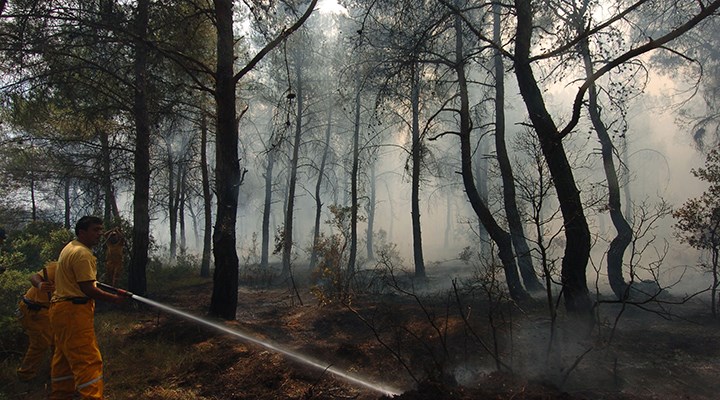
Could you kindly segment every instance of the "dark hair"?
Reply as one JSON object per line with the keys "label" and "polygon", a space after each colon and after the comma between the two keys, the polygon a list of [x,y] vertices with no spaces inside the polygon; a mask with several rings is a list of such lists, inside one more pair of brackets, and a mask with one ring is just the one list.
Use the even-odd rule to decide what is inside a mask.
{"label": "dark hair", "polygon": [[95,216],[82,216],[77,222],[75,228],[75,233],[77,236],[80,230],[86,230],[92,225],[102,225],[104,221],[100,218]]}

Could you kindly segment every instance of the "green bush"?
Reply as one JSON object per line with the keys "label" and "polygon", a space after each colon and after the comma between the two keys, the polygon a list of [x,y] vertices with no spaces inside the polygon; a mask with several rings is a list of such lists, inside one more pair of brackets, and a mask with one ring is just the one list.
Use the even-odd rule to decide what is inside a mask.
{"label": "green bush", "polygon": [[73,234],[56,223],[36,221],[28,224],[20,231],[11,232],[4,247],[4,252],[0,257],[0,264],[8,269],[37,271],[42,268],[47,262],[56,260],[62,247],[73,239]]}
{"label": "green bush", "polygon": [[16,321],[16,312],[19,299],[30,286],[29,280],[30,272],[18,270],[8,270],[0,274],[0,341],[4,341],[8,337],[16,335],[21,330],[20,326]]}
{"label": "green bush", "polygon": [[161,260],[156,257],[152,257],[148,263],[146,271],[148,290],[164,291],[190,284],[206,281],[206,278],[200,278],[200,257],[193,254],[186,253],[178,256],[173,266]]}

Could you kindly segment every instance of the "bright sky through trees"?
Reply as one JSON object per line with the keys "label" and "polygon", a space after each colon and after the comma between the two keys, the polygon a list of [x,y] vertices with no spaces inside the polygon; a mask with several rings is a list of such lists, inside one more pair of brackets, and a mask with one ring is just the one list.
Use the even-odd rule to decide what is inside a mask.
{"label": "bright sky through trees", "polygon": [[347,14],[347,10],[343,6],[338,4],[336,0],[320,0],[318,4],[317,8],[320,13]]}

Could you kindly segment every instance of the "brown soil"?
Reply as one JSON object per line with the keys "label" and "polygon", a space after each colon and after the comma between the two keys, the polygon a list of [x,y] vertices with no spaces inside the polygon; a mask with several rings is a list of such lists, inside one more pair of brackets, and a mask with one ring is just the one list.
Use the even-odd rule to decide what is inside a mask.
{"label": "brown soil", "polygon": [[[551,358],[547,356],[550,326],[541,300],[519,307],[507,303],[492,309],[481,297],[464,296],[460,307],[454,295],[423,296],[421,304],[411,296],[400,294],[375,294],[355,297],[350,306],[334,305],[319,306],[311,294],[294,295],[286,288],[244,288],[240,288],[237,321],[216,323],[268,344],[249,341],[156,309],[136,310],[138,323],[121,340],[169,341],[200,355],[162,379],[148,375],[148,380],[139,384],[148,388],[141,398],[160,400],[194,398],[177,394],[185,392],[202,399],[602,399],[695,399],[708,400],[720,397],[720,345],[719,324],[708,317],[709,311],[684,305],[663,313],[627,308],[613,331],[617,306],[601,305],[600,321],[588,335],[562,317],[555,330],[556,342]],[[208,283],[153,299],[199,316],[205,314],[212,286]],[[109,358],[106,391],[110,399],[125,399],[122,388],[114,385],[112,375],[119,376],[124,368]],[[367,385],[338,377],[325,368],[346,372]],[[171,387],[180,389],[176,394],[156,388]],[[462,308],[469,317],[464,321],[456,310]],[[499,361],[488,355],[497,347]],[[311,357],[315,366],[298,359]]]}

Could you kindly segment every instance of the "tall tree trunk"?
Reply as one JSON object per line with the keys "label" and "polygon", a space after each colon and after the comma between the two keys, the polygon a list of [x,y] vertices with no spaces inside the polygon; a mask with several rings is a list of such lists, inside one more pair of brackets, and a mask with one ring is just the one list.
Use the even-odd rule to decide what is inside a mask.
{"label": "tall tree trunk", "polygon": [[241,171],[238,156],[238,147],[239,139],[235,87],[237,82],[260,62],[264,56],[300,27],[309,18],[318,0],[311,0],[304,14],[289,28],[284,31],[259,51],[257,55],[235,75],[233,67],[235,59],[234,50],[235,39],[233,33],[233,0],[213,0],[217,35],[217,63],[215,77],[215,94],[217,118],[216,165],[217,219],[213,235],[215,263],[213,290],[209,313],[227,319],[234,319],[237,311],[238,271],[239,263],[236,246],[236,223],[239,188],[243,181],[246,170]]}
{"label": "tall tree trunk", "polygon": [[195,249],[201,248],[200,243],[200,235],[198,227],[199,223],[198,222],[198,215],[194,205],[192,201],[187,201],[187,208],[190,215],[192,221],[192,225],[193,245]]}
{"label": "tall tree trunk", "polygon": [[420,181],[420,174],[423,155],[423,145],[420,137],[419,116],[420,86],[419,70],[417,61],[413,61],[412,68],[411,98],[412,110],[412,147],[411,151],[412,165],[411,188],[411,214],[413,238],[413,252],[415,271],[415,278],[422,279],[426,277],[422,244],[420,209],[419,203]]}
{"label": "tall tree trunk", "polygon": [[560,205],[564,223],[566,243],[561,272],[565,304],[568,311],[586,317],[591,317],[592,302],[589,296],[586,278],[586,271],[590,250],[590,234],[579,193],[563,147],[561,135],[545,106],[543,97],[533,73],[529,58],[533,24],[531,3],[524,0],[514,0],[517,11],[517,31],[515,43],[515,71],[520,91],[539,140],[555,186]]}
{"label": "tall tree trunk", "polygon": [[176,261],[177,249],[177,212],[178,204],[177,200],[178,192],[176,189],[175,164],[172,153],[170,138],[166,138],[166,149],[168,177],[168,203],[169,227],[170,242],[169,244],[170,258],[171,262]]}
{"label": "tall tree trunk", "polygon": [[625,207],[624,216],[628,224],[632,225],[633,221],[632,204],[632,198],[630,188],[630,167],[628,150],[627,141],[627,137],[623,135],[622,140],[621,155],[620,155],[622,167],[626,172],[621,176],[623,177],[621,185],[623,187],[625,198]]}
{"label": "tall tree trunk", "polygon": [[271,216],[273,175],[276,153],[276,147],[274,146],[267,150],[268,159],[264,175],[265,187],[265,191],[263,211],[262,222],[261,264],[262,269],[267,269],[269,265],[270,221]]}
{"label": "tall tree trunk", "polygon": [[296,97],[297,101],[297,112],[295,122],[295,131],[290,169],[290,173],[288,186],[287,205],[285,216],[284,229],[284,240],[282,258],[282,276],[289,276],[290,273],[292,249],[293,245],[293,230],[295,199],[295,195],[297,183],[297,172],[299,160],[299,148],[301,143],[303,116],[303,108],[304,104],[303,99],[304,93],[303,70],[302,62],[298,59],[295,67],[297,83]]}
{"label": "tall tree trunk", "polygon": [[[505,140],[506,131],[504,105],[505,98],[504,75],[504,68],[502,55],[497,49],[494,56],[495,88],[495,99],[494,103],[495,115],[495,141],[497,158],[502,180],[504,206],[513,245],[522,279],[526,289],[530,291],[538,291],[543,289],[539,281],[533,266],[532,258],[517,205],[516,198],[515,182]],[[493,6],[493,37],[497,44],[502,41],[501,34],[501,24],[500,5],[496,3]]]}
{"label": "tall tree trunk", "polygon": [[[720,282],[718,280],[718,268],[720,260],[720,248],[716,245],[711,248],[711,260],[713,280],[712,284],[711,297],[712,306],[711,307],[713,318],[717,318],[718,312],[717,313],[718,303],[718,287],[720,286]],[[715,230],[717,236],[717,226]]]}
{"label": "tall tree trunk", "polygon": [[353,135],[352,150],[352,160],[350,190],[351,197],[350,202],[351,213],[350,222],[350,244],[348,262],[348,277],[354,276],[356,265],[358,235],[357,233],[358,213],[358,185],[359,163],[359,147],[360,125],[360,120],[362,87],[359,76],[356,76],[357,84],[355,98]]}
{"label": "tall tree trunk", "polygon": [[333,105],[328,104],[327,123],[324,141],[324,147],[320,165],[318,171],[318,177],[315,186],[314,196],[315,202],[315,212],[313,238],[313,246],[311,251],[311,255],[309,267],[310,270],[314,269],[318,258],[317,250],[318,240],[320,235],[322,208],[321,191],[323,178],[324,176],[328,157],[330,153],[330,142],[332,129]]}
{"label": "tall tree trunk", "polygon": [[[479,138],[475,154],[474,167],[475,172],[474,174],[475,182],[479,197],[483,204],[488,204],[489,198],[489,191],[488,187],[489,177],[489,151],[488,139],[484,135]],[[491,240],[487,230],[480,219],[478,219],[478,236],[480,244],[479,249],[479,253],[482,258],[489,261],[492,257],[491,253],[493,249],[491,245]]]}
{"label": "tall tree trunk", "polygon": [[[588,109],[591,121],[601,144],[601,154],[608,187],[608,207],[610,216],[617,233],[610,244],[607,257],[607,266],[608,280],[612,290],[618,299],[623,300],[627,298],[628,292],[628,286],[623,276],[623,260],[624,254],[632,239],[632,229],[624,217],[622,211],[619,181],[614,163],[613,143],[601,116],[601,108],[599,104],[596,85],[592,84],[588,90]],[[578,44],[582,56],[587,77],[594,75],[594,69],[587,40],[583,40]],[[578,27],[578,33],[582,34],[584,27]]]}
{"label": "tall tree trunk", "polygon": [[461,173],[467,196],[476,214],[492,239],[498,247],[499,255],[504,270],[510,296],[517,301],[525,300],[528,296],[520,282],[517,267],[512,249],[511,236],[499,226],[485,203],[481,200],[473,178],[472,165],[472,150],[470,137],[472,129],[470,113],[468,89],[465,71],[465,64],[462,33],[462,22],[460,17],[456,14],[455,19],[456,49],[455,69],[457,77],[460,102],[460,121]]}
{"label": "tall tree trunk", "polygon": [[100,139],[101,149],[102,181],[102,186],[104,194],[103,220],[108,227],[113,221],[113,206],[114,198],[112,186],[112,175],[111,171],[112,167],[111,154],[109,142],[109,136],[107,131],[103,129],[98,129],[97,134]]}
{"label": "tall tree trunk", "polygon": [[67,175],[64,179],[64,227],[67,229],[71,229],[71,220],[70,222],[71,214],[70,189],[70,184],[71,180]]}
{"label": "tall tree trunk", "polygon": [[376,165],[374,161],[370,166],[370,175],[369,190],[370,190],[368,203],[366,208],[367,216],[366,248],[368,260],[375,260],[374,251],[374,244],[373,240],[374,234],[374,229],[376,206],[376,188],[377,184],[376,179]]}
{"label": "tall tree trunk", "polygon": [[31,217],[32,221],[36,221],[37,219],[37,209],[35,191],[35,177],[34,170],[31,169],[30,174],[30,184],[31,206]]}
{"label": "tall tree trunk", "polygon": [[208,132],[207,121],[207,115],[205,110],[201,110],[201,159],[200,164],[202,180],[203,205],[204,215],[203,247],[200,274],[203,277],[210,277],[210,262],[212,247],[212,196],[210,188],[210,183],[208,167],[207,152],[207,136]]}
{"label": "tall tree trunk", "polygon": [[148,29],[149,0],[138,0],[135,21],[135,33],[136,31],[134,68],[135,82],[133,112],[135,120],[136,132],[134,167],[135,176],[133,206],[133,221],[132,244],[129,271],[129,288],[132,292],[143,295],[147,292],[146,269],[150,237],[149,197],[150,177],[150,121],[148,109],[147,88],[147,66],[148,50],[145,42]]}
{"label": "tall tree trunk", "polygon": [[181,255],[184,255],[186,251],[186,235],[185,212],[186,203],[187,181],[187,171],[186,164],[184,161],[181,165],[181,171],[179,179],[179,190],[178,213],[179,237],[179,246]]}
{"label": "tall tree trunk", "polygon": [[217,200],[217,216],[213,235],[215,266],[213,281],[213,289],[209,314],[229,320],[236,319],[238,284],[238,271],[239,263],[236,246],[236,226],[239,186],[241,182],[241,176],[238,155],[238,122],[236,118],[236,102],[234,67],[233,0],[214,0],[217,35],[217,62],[215,94],[217,109],[216,158],[216,175],[215,180]]}

